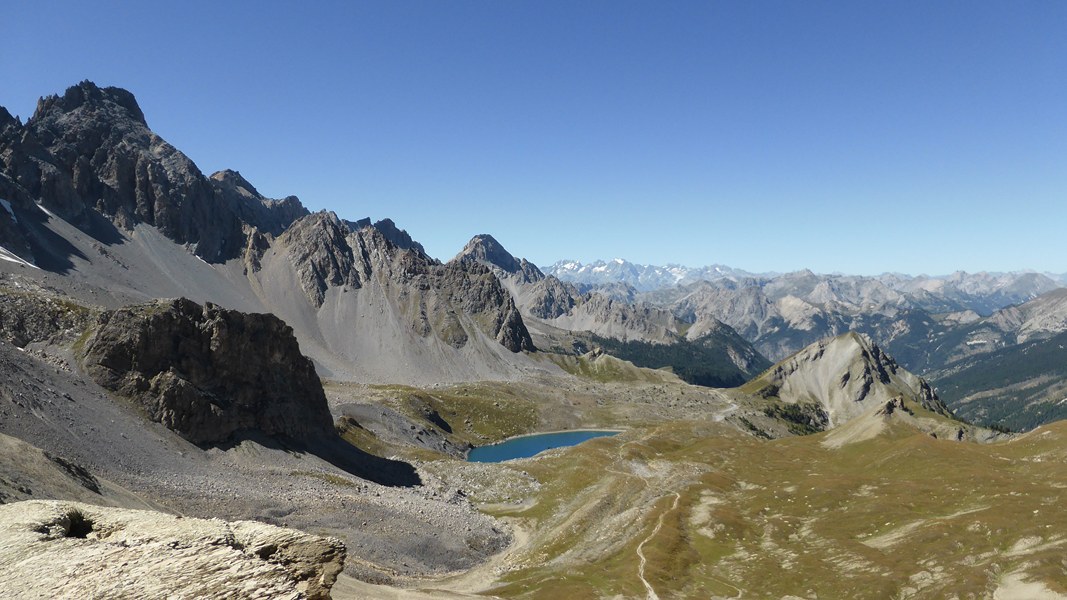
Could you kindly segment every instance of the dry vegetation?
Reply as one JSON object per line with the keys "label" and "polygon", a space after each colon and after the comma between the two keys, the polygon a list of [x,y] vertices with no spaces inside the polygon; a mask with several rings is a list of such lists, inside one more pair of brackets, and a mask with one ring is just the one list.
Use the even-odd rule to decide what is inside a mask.
{"label": "dry vegetation", "polygon": [[[454,460],[435,461],[433,471],[444,479],[460,480],[482,510],[507,522],[518,532],[516,546],[473,574],[443,580],[407,582],[411,587],[523,598],[646,597],[649,587],[661,598],[756,597],[843,598],[987,598],[1013,591],[1029,594],[1067,593],[1067,572],[1062,556],[1067,537],[1067,518],[1058,508],[1067,498],[1067,424],[1049,426],[1013,441],[986,445],[935,438],[921,424],[948,427],[943,418],[911,405],[917,415],[871,416],[882,423],[871,435],[844,436],[844,442],[826,442],[835,432],[770,440],[759,439],[715,418],[714,410],[701,420],[683,419],[633,427],[628,432],[529,459],[473,468]],[[465,415],[460,406],[487,408],[464,395],[433,392],[445,414]]]}

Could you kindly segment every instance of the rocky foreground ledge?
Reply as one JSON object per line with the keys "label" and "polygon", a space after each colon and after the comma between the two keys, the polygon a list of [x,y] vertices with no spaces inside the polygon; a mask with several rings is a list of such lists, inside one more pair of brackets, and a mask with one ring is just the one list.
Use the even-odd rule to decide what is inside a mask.
{"label": "rocky foreground ledge", "polygon": [[326,599],[343,565],[346,549],[339,540],[305,534],[297,531],[249,521],[230,522],[174,516],[152,511],[109,508],[64,501],[26,501],[0,506],[0,589],[10,598],[107,598],[152,599],[156,598],[253,599]]}

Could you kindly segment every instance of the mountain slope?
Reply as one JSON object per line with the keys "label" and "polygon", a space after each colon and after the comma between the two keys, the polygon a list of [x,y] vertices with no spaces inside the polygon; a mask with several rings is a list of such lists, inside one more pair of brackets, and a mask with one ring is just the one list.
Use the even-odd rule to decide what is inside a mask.
{"label": "mountain slope", "polygon": [[638,366],[656,369],[670,368],[685,381],[705,386],[728,387],[739,385],[771,364],[729,327],[714,319],[705,320],[698,328],[679,319],[668,310],[595,292],[580,294],[574,286],[545,275],[525,259],[516,259],[491,235],[474,236],[452,262],[486,265],[511,292],[531,327],[546,338],[548,346],[568,353],[567,346],[580,354],[592,346]]}
{"label": "mountain slope", "polygon": [[881,435],[841,446],[824,443],[840,431],[762,441],[729,430],[720,423],[674,422],[589,443],[516,466],[544,482],[531,508],[500,512],[529,528],[529,540],[508,554],[488,593],[506,598],[585,597],[646,598],[652,593],[661,598],[985,598],[1061,598],[1067,577],[1061,566],[1067,520],[1058,508],[1067,496],[1062,487],[1067,430],[1061,422],[1007,443],[983,445],[932,437],[898,413],[877,417],[887,423]]}
{"label": "mountain slope", "polygon": [[[512,298],[488,269],[477,264],[455,263],[442,265],[415,250],[396,247],[373,225],[353,231],[332,213],[318,213],[297,222],[261,255],[261,266],[248,274],[268,308],[297,329],[306,332],[310,348],[320,347],[325,351],[310,353],[335,375],[374,381],[414,381],[427,382],[509,378],[532,365],[517,352],[533,350],[533,343]],[[293,289],[303,290],[303,297],[294,296]]]}
{"label": "mountain slope", "polygon": [[33,285],[56,287],[89,304],[110,308],[157,298],[184,297],[247,312],[273,312],[293,327],[302,348],[326,377],[414,383],[476,379],[511,379],[547,368],[520,355],[534,346],[510,295],[487,269],[477,264],[441,265],[391,221],[345,221],[328,214],[311,215],[293,195],[279,201],[264,197],[236,171],[221,171],[206,178],[191,160],[152,132],[131,93],[83,82],[60,95],[42,99],[33,118],[24,126],[4,111],[0,116],[0,247],[0,269]]}
{"label": "mountain slope", "polygon": [[935,375],[932,380],[942,398],[961,417],[974,422],[994,424],[1016,430],[1025,430],[1067,417],[1067,333],[1061,333],[1050,338],[1031,341],[978,356],[968,358],[950,365]]}
{"label": "mountain slope", "polygon": [[[636,265],[618,259],[586,266],[568,260],[546,269],[586,289],[603,290],[605,294],[670,310],[678,319],[696,325],[691,331],[699,331],[702,320],[718,320],[731,326],[766,356],[779,360],[820,339],[853,331],[866,333],[879,342],[912,371],[923,373],[980,350],[981,338],[967,345],[952,336],[994,311],[1010,312],[1010,305],[1030,302],[1061,287],[1061,282],[1037,273],[956,273],[941,277],[886,274],[874,277],[817,274],[807,270],[783,274],[755,276],[719,266],[712,269],[689,269],[677,266],[659,267]],[[1007,324],[987,326],[996,332],[1013,328]],[[1025,317],[1003,314],[1008,321]],[[1034,324],[1039,331],[1050,324]]]}
{"label": "mountain slope", "polygon": [[925,381],[901,368],[866,336],[850,333],[813,344],[772,367],[741,389],[750,393],[796,405],[804,404],[819,406],[826,414],[831,427],[839,425],[898,398],[913,400],[934,413],[950,415],[948,410]]}
{"label": "mountain slope", "polygon": [[33,116],[19,132],[0,139],[0,147],[5,155],[4,171],[44,207],[88,233],[107,236],[109,223],[128,230],[138,223],[153,225],[175,242],[189,244],[197,255],[209,261],[222,261],[239,255],[245,246],[242,224],[232,207],[221,208],[212,185],[191,160],[151,131],[132,94],[118,88],[100,88],[87,81],[67,89],[65,94],[41,99]]}

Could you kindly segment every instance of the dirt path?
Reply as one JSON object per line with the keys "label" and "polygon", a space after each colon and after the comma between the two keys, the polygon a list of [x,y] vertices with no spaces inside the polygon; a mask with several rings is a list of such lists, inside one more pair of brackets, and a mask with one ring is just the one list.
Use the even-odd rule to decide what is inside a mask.
{"label": "dirt path", "polygon": [[737,404],[733,402],[729,402],[729,405],[725,408],[712,416],[712,420],[716,422],[720,422],[724,421],[727,416],[734,412],[739,408]]}
{"label": "dirt path", "polygon": [[637,554],[639,558],[638,576],[647,591],[647,596],[648,600],[660,600],[652,586],[644,576],[645,569],[647,561],[643,552],[643,548],[645,544],[655,537],[662,527],[665,516],[670,512],[676,509],[680,500],[680,494],[677,492],[672,492],[675,497],[672,507],[660,515],[656,526],[653,530],[637,547]]}

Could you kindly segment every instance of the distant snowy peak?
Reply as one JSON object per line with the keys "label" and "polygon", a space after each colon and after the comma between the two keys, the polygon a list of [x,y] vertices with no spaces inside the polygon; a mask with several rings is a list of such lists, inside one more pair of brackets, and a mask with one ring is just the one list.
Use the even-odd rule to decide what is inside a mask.
{"label": "distant snowy peak", "polygon": [[582,286],[602,286],[624,284],[632,287],[638,292],[651,292],[699,282],[748,282],[743,284],[777,289],[796,288],[803,291],[789,293],[801,297],[811,293],[816,286],[824,301],[839,294],[838,288],[845,287],[859,296],[894,296],[893,300],[902,295],[924,304],[924,298],[948,299],[984,314],[1008,305],[1024,302],[1049,291],[1067,285],[1067,276],[1024,271],[1003,273],[980,272],[976,273],[957,272],[940,276],[913,276],[891,273],[873,277],[837,274],[821,275],[805,270],[782,274],[770,273],[757,274],[723,265],[711,265],[695,268],[671,263],[663,266],[636,264],[617,258],[610,261],[599,260],[588,264],[573,260],[563,260],[541,270],[547,275],[553,275],[562,281]]}
{"label": "distant snowy peak", "polygon": [[600,260],[587,264],[572,260],[563,260],[542,269],[546,275],[552,275],[563,281],[577,284],[594,285],[603,285],[621,283],[629,285],[641,292],[651,291],[699,281],[711,281],[724,278],[737,279],[754,276],[750,273],[723,265],[712,265],[696,268],[692,268],[676,264],[668,264],[663,266],[635,264],[620,258],[616,258],[609,261]]}

